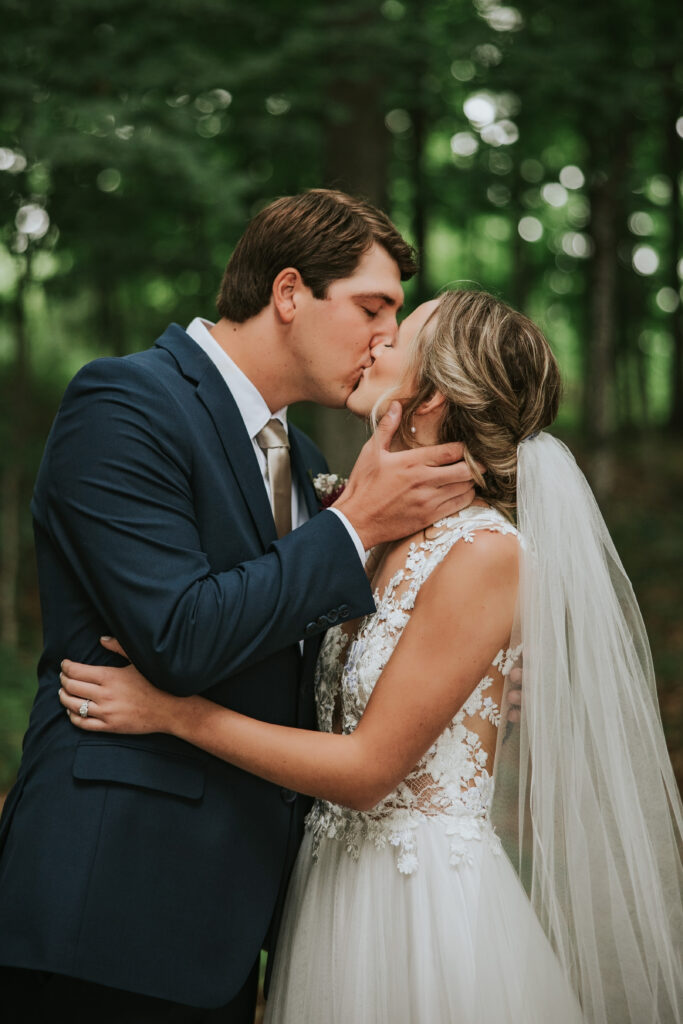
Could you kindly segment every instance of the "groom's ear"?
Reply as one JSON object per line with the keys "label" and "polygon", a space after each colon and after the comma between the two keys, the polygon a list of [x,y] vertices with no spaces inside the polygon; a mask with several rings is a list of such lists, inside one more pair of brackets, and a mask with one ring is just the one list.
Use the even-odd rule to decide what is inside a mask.
{"label": "groom's ear", "polygon": [[272,296],[275,310],[282,324],[288,324],[292,322],[296,311],[296,300],[297,294],[303,283],[300,273],[294,268],[289,267],[280,271],[273,281],[272,290]]}

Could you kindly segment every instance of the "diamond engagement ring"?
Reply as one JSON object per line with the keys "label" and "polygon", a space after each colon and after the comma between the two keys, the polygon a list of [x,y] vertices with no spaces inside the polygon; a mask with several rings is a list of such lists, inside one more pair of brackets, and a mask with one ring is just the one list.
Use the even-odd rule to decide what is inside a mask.
{"label": "diamond engagement ring", "polygon": [[80,707],[78,712],[80,716],[84,718],[88,717],[88,711],[90,700],[86,698]]}

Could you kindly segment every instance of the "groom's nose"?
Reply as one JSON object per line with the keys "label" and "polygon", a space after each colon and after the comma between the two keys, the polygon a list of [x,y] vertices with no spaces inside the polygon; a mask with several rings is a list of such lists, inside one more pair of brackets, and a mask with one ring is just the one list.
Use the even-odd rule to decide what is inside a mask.
{"label": "groom's nose", "polygon": [[371,356],[377,347],[388,344],[393,344],[396,339],[398,327],[395,322],[392,324],[386,324],[382,329],[377,331],[371,339],[370,348]]}

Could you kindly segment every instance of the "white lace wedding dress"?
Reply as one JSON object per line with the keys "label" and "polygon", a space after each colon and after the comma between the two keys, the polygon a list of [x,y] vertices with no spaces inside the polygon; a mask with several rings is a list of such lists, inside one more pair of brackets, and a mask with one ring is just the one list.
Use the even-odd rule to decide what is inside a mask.
{"label": "white lace wedding dress", "polygon": [[[550,1024],[579,1024],[582,1015],[519,881],[488,819],[493,787],[491,773],[504,679],[520,652],[511,649],[498,651],[489,670],[444,732],[395,791],[368,812],[352,810],[320,800],[313,805],[290,885],[265,1016],[267,1024]],[[321,648],[316,679],[319,729],[353,732],[409,618],[422,584],[455,543],[476,543],[476,531],[516,532],[497,511],[475,506],[435,525],[426,541],[411,546],[404,568],[392,577],[383,595],[376,594],[377,613],[362,619],[354,638],[337,626],[329,630]],[[522,977],[515,958],[522,937],[534,944],[534,978]]]}

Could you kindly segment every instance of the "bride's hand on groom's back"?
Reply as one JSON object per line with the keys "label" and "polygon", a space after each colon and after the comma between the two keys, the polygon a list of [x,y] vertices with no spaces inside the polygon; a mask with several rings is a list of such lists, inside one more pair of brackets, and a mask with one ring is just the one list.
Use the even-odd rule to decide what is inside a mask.
{"label": "bride's hand on groom's back", "polygon": [[353,526],[367,550],[380,542],[395,540],[412,534],[449,515],[453,515],[471,503],[475,496],[471,471],[463,459],[463,446],[457,442],[393,452],[389,449],[400,420],[401,405],[395,401],[381,420],[372,438],[363,447],[344,491],[333,507],[344,514]]}

